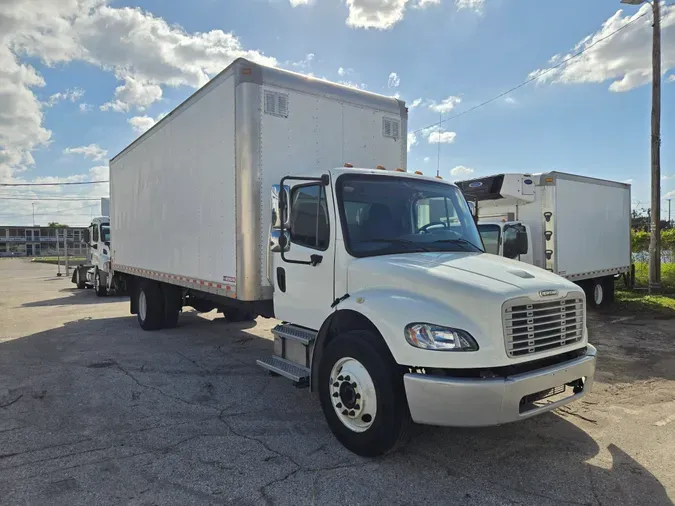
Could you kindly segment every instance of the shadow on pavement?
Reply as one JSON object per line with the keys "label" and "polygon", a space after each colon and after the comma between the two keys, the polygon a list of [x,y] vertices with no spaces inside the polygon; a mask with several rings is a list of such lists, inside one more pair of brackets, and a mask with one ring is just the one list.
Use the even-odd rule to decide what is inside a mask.
{"label": "shadow on pavement", "polygon": [[97,297],[93,289],[78,289],[74,287],[72,288],[65,288],[58,291],[69,293],[70,295],[63,297],[56,298],[24,303],[21,307],[42,307],[87,304],[112,303],[128,300],[128,296],[115,296]]}
{"label": "shadow on pavement", "polygon": [[[77,320],[50,330],[0,344],[0,491],[10,503],[46,503],[55,498],[43,483],[70,483],[66,490],[59,486],[58,503],[82,503],[84,497],[96,490],[98,500],[111,503],[119,490],[142,502],[221,502],[226,496],[232,504],[272,503],[281,504],[600,504],[673,505],[660,481],[621,448],[612,444],[603,448],[585,431],[554,413],[517,423],[484,429],[420,428],[408,446],[398,453],[375,460],[359,459],[342,448],[329,432],[316,399],[281,378],[271,378],[256,366],[255,359],[272,353],[272,342],[246,333],[245,324],[218,325],[191,312],[181,316],[180,328],[153,332],[140,331],[134,317]],[[36,447],[51,448],[48,457],[26,459],[25,454],[38,455]],[[188,496],[165,497],[168,489]],[[2,426],[3,420],[18,424],[16,429]],[[93,447],[73,449],[68,441]],[[15,432],[25,425],[30,432]],[[81,292],[88,300],[95,294]]]}

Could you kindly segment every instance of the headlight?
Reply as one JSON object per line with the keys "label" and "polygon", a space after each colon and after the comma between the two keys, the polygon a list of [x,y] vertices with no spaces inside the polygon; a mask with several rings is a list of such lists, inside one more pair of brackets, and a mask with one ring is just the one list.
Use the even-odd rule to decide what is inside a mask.
{"label": "headlight", "polygon": [[405,327],[405,337],[408,343],[414,346],[422,349],[442,351],[474,351],[478,350],[478,345],[471,335],[465,331],[458,329],[423,323],[411,323]]}

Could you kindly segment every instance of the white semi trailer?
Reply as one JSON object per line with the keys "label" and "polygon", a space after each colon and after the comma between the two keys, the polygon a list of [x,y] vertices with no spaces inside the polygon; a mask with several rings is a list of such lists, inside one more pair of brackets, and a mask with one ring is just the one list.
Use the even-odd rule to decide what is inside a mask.
{"label": "white semi trailer", "polygon": [[630,184],[559,172],[548,172],[539,174],[526,174],[508,173],[456,182],[468,199],[476,202],[478,211],[478,228],[488,252],[523,261],[546,269],[575,282],[585,290],[589,303],[596,307],[612,304],[614,297],[615,277],[622,276],[629,285],[633,276],[631,254],[631,201]]}
{"label": "white semi trailer", "polygon": [[521,420],[581,398],[592,388],[597,351],[587,340],[584,293],[575,284],[545,270],[485,253],[466,200],[455,184],[406,172],[407,109],[402,101],[258,65],[241,58],[110,161],[112,252],[108,290],[124,283],[129,287],[132,312],[146,331],[175,326],[183,305],[204,311],[217,308],[233,321],[259,316],[279,318],[272,354],[257,361],[261,367],[317,392],[328,424],[340,443],[359,455],[372,456],[389,452],[404,441],[410,423],[453,426],[484,426]]}

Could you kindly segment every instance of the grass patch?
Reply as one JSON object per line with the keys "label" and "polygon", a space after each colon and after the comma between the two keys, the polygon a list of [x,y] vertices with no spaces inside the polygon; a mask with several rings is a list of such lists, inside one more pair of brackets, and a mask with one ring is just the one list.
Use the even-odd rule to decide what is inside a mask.
{"label": "grass patch", "polygon": [[[675,263],[661,263],[661,281],[664,293],[675,293]],[[640,287],[647,287],[648,285],[649,273],[648,262],[635,262],[635,286]]]}
{"label": "grass patch", "polygon": [[[36,257],[32,259],[32,262],[41,263],[51,264],[56,265],[59,261],[63,265],[65,265],[65,258],[63,257],[60,258],[56,257]],[[74,266],[86,262],[86,259],[83,257],[68,257],[69,266]]]}
{"label": "grass patch", "polygon": [[611,310],[614,312],[622,312],[629,313],[641,316],[646,314],[653,317],[662,317],[675,318],[675,295],[670,294],[660,295],[649,295],[645,292],[637,291],[621,291],[617,290],[615,295],[616,299]]}

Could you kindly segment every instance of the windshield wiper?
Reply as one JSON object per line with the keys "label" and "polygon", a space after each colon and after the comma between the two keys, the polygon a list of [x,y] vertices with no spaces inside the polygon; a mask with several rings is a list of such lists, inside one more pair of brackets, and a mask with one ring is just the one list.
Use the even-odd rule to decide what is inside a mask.
{"label": "windshield wiper", "polygon": [[372,242],[376,243],[380,243],[384,242],[392,244],[399,244],[407,246],[412,246],[419,251],[423,251],[427,252],[431,250],[419,244],[412,241],[403,239],[387,238],[377,238],[375,239],[371,239],[363,241],[358,241],[359,244]]}
{"label": "windshield wiper", "polygon": [[469,245],[474,248],[478,251],[482,252],[483,250],[471,242],[466,239],[462,238],[456,238],[454,239],[444,239],[433,241],[431,244],[447,243],[452,244],[464,244]]}

